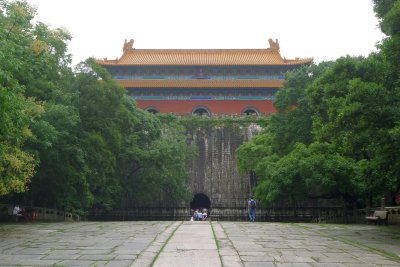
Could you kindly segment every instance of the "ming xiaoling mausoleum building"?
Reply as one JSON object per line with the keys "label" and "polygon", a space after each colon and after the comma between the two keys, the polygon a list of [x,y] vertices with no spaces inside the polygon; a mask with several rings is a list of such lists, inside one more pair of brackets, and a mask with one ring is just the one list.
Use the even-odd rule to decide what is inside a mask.
{"label": "ming xiaoling mausoleum building", "polygon": [[189,114],[210,115],[241,115],[250,114],[265,115],[275,112],[272,102],[275,94],[282,87],[286,72],[312,62],[312,58],[298,59],[286,59],[281,56],[278,40],[269,39],[269,48],[263,49],[134,49],[132,40],[124,43],[122,56],[118,59],[113,60],[105,59],[96,62],[105,67],[111,74],[114,80],[127,89],[129,95],[135,99],[139,108],[155,113],[173,113],[179,115]]}
{"label": "ming xiaoling mausoleum building", "polygon": [[[105,59],[96,61],[111,73],[113,79],[127,90],[128,94],[135,99],[139,108],[154,113],[173,113],[177,115],[188,115],[193,114],[213,116],[226,115],[245,115],[252,114],[264,116],[275,112],[273,101],[275,93],[282,88],[286,72],[311,63],[313,59],[286,59],[281,56],[278,40],[269,39],[269,48],[261,49],[134,49],[132,40],[124,42],[122,57],[114,60]],[[198,148],[198,153],[188,165],[187,187],[193,196],[191,203],[171,204],[161,196],[152,203],[142,203],[140,199],[128,200],[127,209],[118,215],[124,214],[124,219],[187,219],[190,209],[207,208],[214,220],[240,220],[246,217],[247,199],[256,181],[254,175],[238,172],[235,151],[242,143],[250,139],[261,130],[260,125],[250,123],[234,129],[229,127],[216,127],[211,124],[194,129],[187,129],[187,140]]]}

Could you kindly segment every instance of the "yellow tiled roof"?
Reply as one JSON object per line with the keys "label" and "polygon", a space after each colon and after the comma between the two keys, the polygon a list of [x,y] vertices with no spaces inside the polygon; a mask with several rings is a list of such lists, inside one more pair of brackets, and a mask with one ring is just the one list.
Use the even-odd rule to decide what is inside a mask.
{"label": "yellow tiled roof", "polygon": [[96,60],[99,65],[109,65],[156,66],[169,66],[173,65],[196,66],[213,65],[217,66],[246,65],[297,65],[311,63],[313,59],[311,58],[289,60],[282,58],[279,51],[280,49],[278,40],[274,41],[269,39],[270,48],[264,49],[137,49],[133,48],[134,39],[131,39],[128,43],[126,39],[123,48],[123,54],[120,59],[110,60],[106,59],[102,60]]}
{"label": "yellow tiled roof", "polygon": [[312,58],[289,60],[283,59],[280,54],[279,51],[267,49],[178,49],[134,49],[125,52],[120,59],[114,60],[97,60],[97,63],[104,65],[134,65],[138,66],[151,65],[161,65],[165,66],[172,65],[256,65],[295,65],[304,64],[312,62]]}
{"label": "yellow tiled roof", "polygon": [[117,80],[117,83],[124,87],[134,87],[138,88],[155,87],[160,87],[164,88],[168,87],[181,88],[201,88],[206,87],[223,88],[228,87],[232,88],[255,87],[274,87],[279,88],[283,86],[283,80],[204,80],[199,79],[195,80]]}

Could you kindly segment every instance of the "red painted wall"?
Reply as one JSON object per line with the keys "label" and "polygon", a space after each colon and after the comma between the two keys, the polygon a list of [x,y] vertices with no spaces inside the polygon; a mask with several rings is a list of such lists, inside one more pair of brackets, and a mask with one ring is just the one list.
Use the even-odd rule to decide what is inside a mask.
{"label": "red painted wall", "polygon": [[274,108],[271,100],[137,100],[138,107],[142,109],[146,109],[150,107],[155,107],[162,113],[188,114],[192,113],[193,109],[200,106],[205,107],[213,114],[239,114],[246,108],[252,107],[257,109],[260,113],[265,114],[275,113],[276,109]]}

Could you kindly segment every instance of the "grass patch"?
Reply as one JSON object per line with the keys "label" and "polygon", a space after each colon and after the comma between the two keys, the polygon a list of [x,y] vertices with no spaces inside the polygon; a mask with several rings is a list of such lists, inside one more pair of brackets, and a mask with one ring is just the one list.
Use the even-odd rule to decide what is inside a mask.
{"label": "grass patch", "polygon": [[[294,226],[309,230],[310,231],[318,234],[322,236],[327,237],[331,239],[336,241],[340,241],[346,244],[354,246],[361,249],[376,253],[386,257],[387,258],[393,260],[397,262],[400,262],[400,257],[397,255],[393,253],[378,248],[372,247],[364,243],[357,241],[331,235],[318,230],[312,229],[312,228],[302,224],[294,224]],[[325,225],[317,225],[327,228],[333,228],[333,226],[338,226],[334,224],[330,224],[329,226]],[[356,233],[360,234],[359,232]]]}
{"label": "grass patch", "polygon": [[219,252],[220,250],[220,246],[215,233],[214,228],[211,222],[209,222],[212,230],[214,240],[216,244],[219,258],[221,266],[224,267],[223,262],[221,256]]}
{"label": "grass patch", "polygon": [[153,259],[150,265],[150,267],[152,267],[160,254],[163,250],[169,241],[175,233],[179,227],[183,224],[183,220],[172,232],[168,238],[164,243],[161,248],[157,253],[155,257]]}

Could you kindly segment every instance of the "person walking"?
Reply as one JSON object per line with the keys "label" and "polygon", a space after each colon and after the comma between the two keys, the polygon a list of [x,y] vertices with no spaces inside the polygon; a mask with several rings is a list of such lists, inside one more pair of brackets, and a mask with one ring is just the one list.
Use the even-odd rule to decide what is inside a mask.
{"label": "person walking", "polygon": [[250,196],[247,205],[248,203],[248,208],[249,220],[253,222],[255,221],[256,215],[256,210],[255,212],[256,206],[256,202],[252,196]]}

